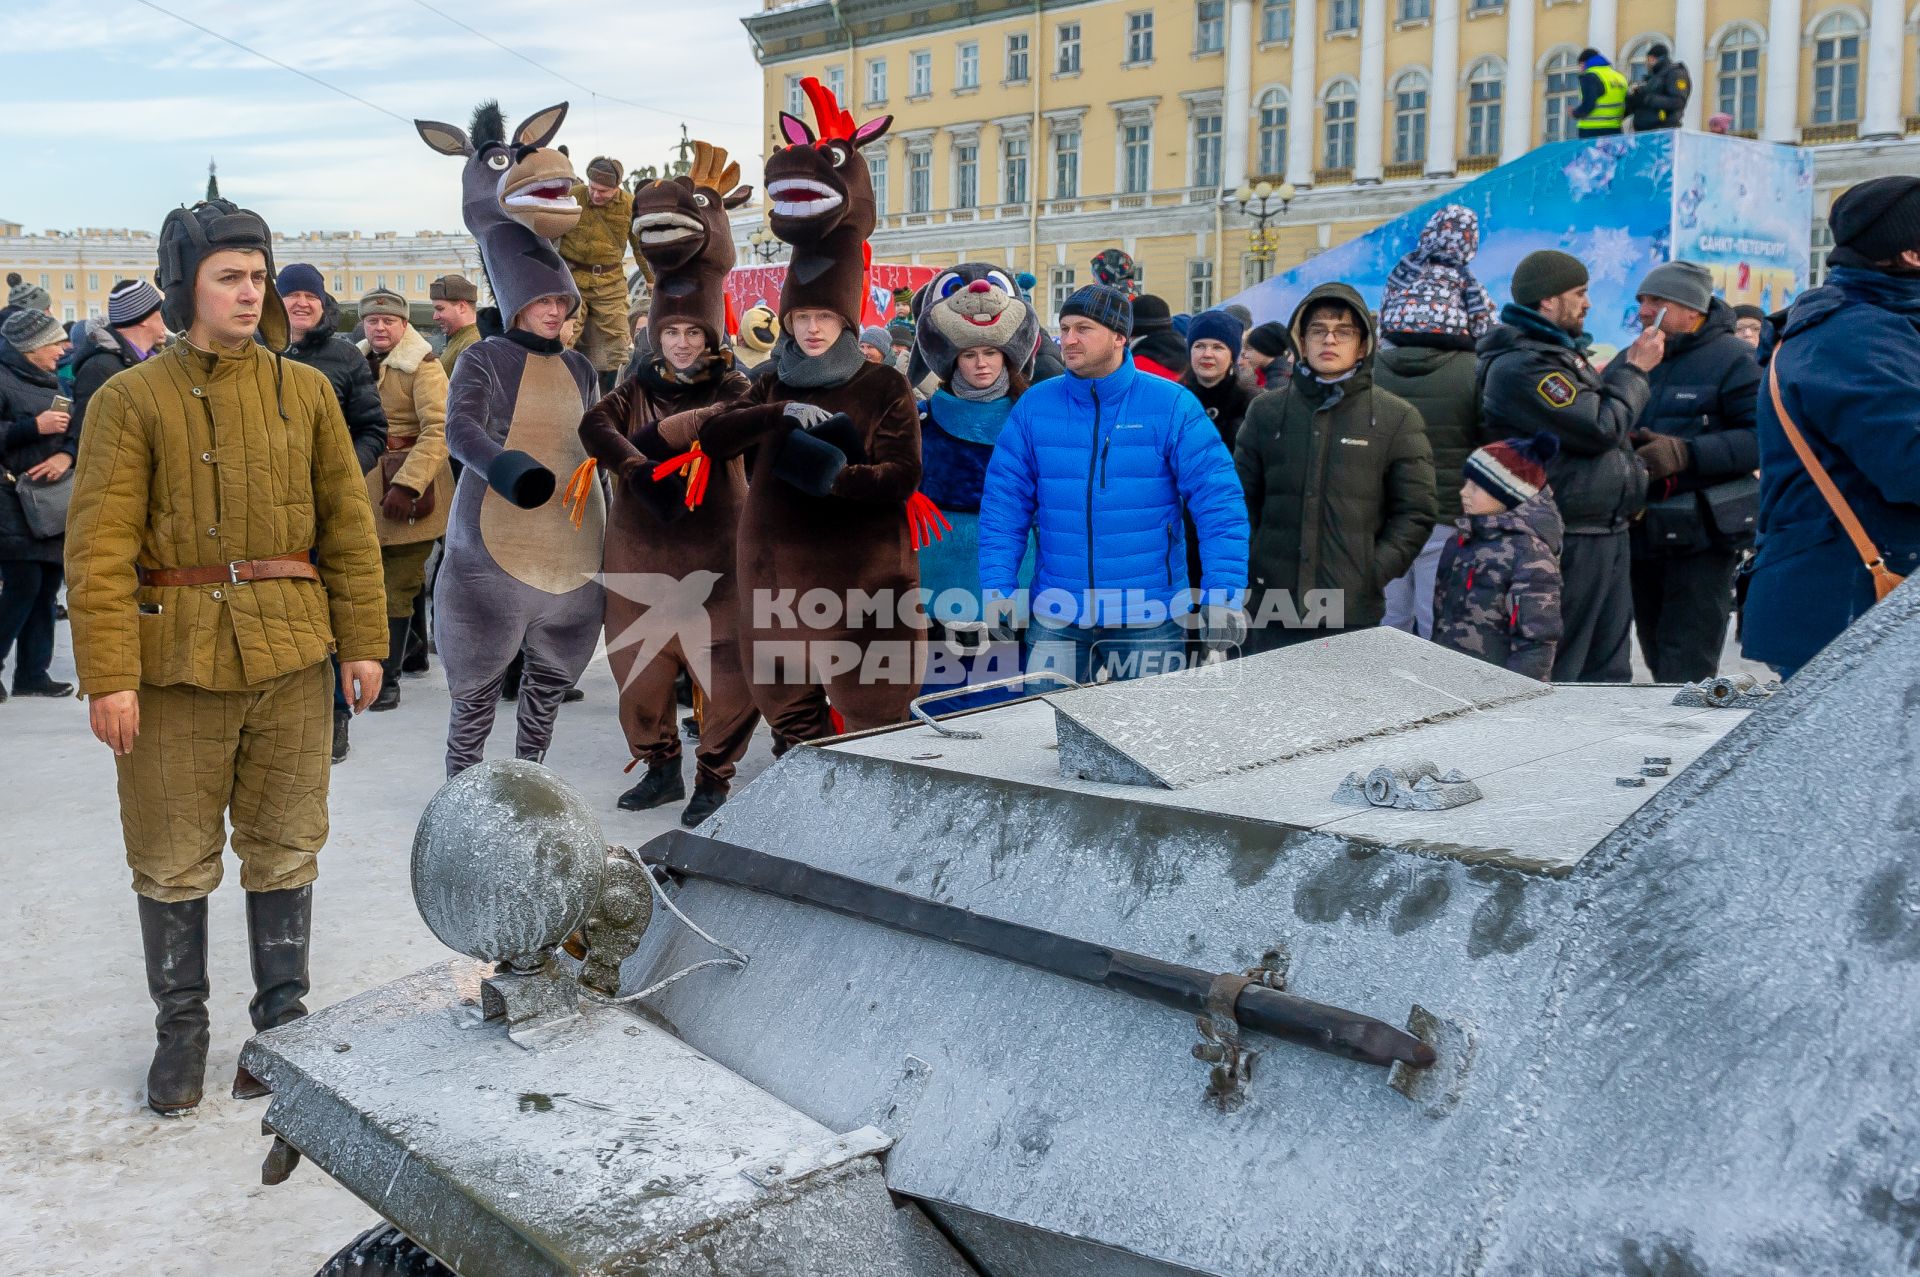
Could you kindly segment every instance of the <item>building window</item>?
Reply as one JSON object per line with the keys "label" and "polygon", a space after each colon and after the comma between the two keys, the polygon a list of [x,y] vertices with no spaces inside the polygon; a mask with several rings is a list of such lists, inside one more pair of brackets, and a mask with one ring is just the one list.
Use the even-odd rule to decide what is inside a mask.
{"label": "building window", "polygon": [[1818,125],[1855,123],[1859,118],[1860,25],[1852,14],[1836,12],[1821,20],[1814,33],[1812,124]]}
{"label": "building window", "polygon": [[978,144],[974,142],[955,143],[952,149],[954,169],[953,207],[963,209],[975,208],[978,204]]}
{"label": "building window", "polygon": [[417,295],[425,294],[428,289],[427,278],[424,273],[417,273],[415,277],[415,291]]}
{"label": "building window", "polygon": [[1274,43],[1290,41],[1292,34],[1293,7],[1292,0],[1263,0],[1261,16],[1261,42]]}
{"label": "building window", "polygon": [[1026,32],[1008,34],[1006,50],[1006,80],[1010,83],[1025,83],[1029,78],[1029,37]]}
{"label": "building window", "polygon": [[909,152],[908,213],[913,214],[924,214],[930,211],[932,201],[931,192],[931,152],[923,149],[917,149]]}
{"label": "building window", "polygon": [[825,85],[836,101],[843,103],[847,101],[846,88],[846,69],[842,66],[834,66],[828,68],[825,75]]}
{"label": "building window", "polygon": [[72,303],[66,303],[63,307],[63,314],[64,322],[71,324],[77,320],[76,306]]}
{"label": "building window", "polygon": [[1409,22],[1432,19],[1432,0],[1400,0],[1398,21]]}
{"label": "building window", "polygon": [[1153,14],[1149,11],[1127,14],[1127,63],[1131,65],[1151,62],[1154,56],[1153,41]]}
{"label": "building window", "polygon": [[1146,193],[1151,187],[1151,167],[1152,127],[1150,123],[1130,123],[1122,127],[1123,182],[1122,189],[1125,194]]}
{"label": "building window", "polygon": [[872,58],[866,62],[866,103],[875,104],[886,102],[888,94],[888,80],[887,63],[884,58]]}
{"label": "building window", "polygon": [[804,117],[804,94],[800,84],[802,76],[790,74],[785,77],[785,109],[787,113],[799,117]]}
{"label": "building window", "polygon": [[1277,87],[1263,92],[1258,105],[1257,155],[1256,169],[1260,175],[1277,176],[1284,173],[1287,161],[1288,98],[1285,90]]}
{"label": "building window", "polygon": [[354,293],[358,296],[364,296],[366,291],[364,281],[364,276],[360,275],[353,276],[354,284]]}
{"label": "building window", "polygon": [[63,277],[65,290],[70,292],[75,290],[76,285],[75,281],[76,277],[74,273],[65,273]]}
{"label": "building window", "polygon": [[95,273],[88,273],[88,292],[97,292],[99,289],[99,276]]}
{"label": "building window", "polygon": [[1028,197],[1028,174],[1029,150],[1027,136],[1003,137],[1001,144],[1002,202],[1008,204],[1024,204]]}
{"label": "building window", "polygon": [[1648,52],[1654,44],[1663,42],[1663,38],[1656,36],[1643,36],[1631,44],[1620,68],[1631,83],[1638,83],[1646,79],[1648,72]]}
{"label": "building window", "polygon": [[1225,0],[1197,0],[1194,51],[1197,55],[1219,52],[1224,49]]}
{"label": "building window", "polygon": [[1241,257],[1241,273],[1242,287],[1249,287],[1262,282],[1271,277],[1273,266],[1272,261],[1263,254],[1247,253]]}
{"label": "building window", "polygon": [[1077,74],[1080,70],[1080,24],[1076,22],[1059,24],[1056,35],[1056,74]]}
{"label": "building window", "polygon": [[1358,89],[1352,82],[1343,80],[1329,87],[1324,99],[1324,134],[1323,167],[1330,169],[1349,169],[1354,162]]}
{"label": "building window", "polygon": [[1809,287],[1817,287],[1826,281],[1828,256],[1833,246],[1833,237],[1830,224],[1825,218],[1818,218],[1813,221],[1810,238]]}
{"label": "building window", "polygon": [[1472,157],[1494,156],[1499,153],[1501,132],[1501,106],[1504,71],[1497,59],[1485,58],[1475,64],[1468,76],[1468,110],[1466,154]]}
{"label": "building window", "polygon": [[956,78],[956,89],[974,89],[979,87],[979,46],[977,42],[967,42],[959,45],[957,49]]}
{"label": "building window", "polygon": [[1188,312],[1196,315],[1212,307],[1214,299],[1214,274],[1212,261],[1205,259],[1190,259],[1188,265]]}
{"label": "building window", "polygon": [[888,156],[883,148],[862,152],[867,164],[874,197],[876,217],[884,217],[889,214],[888,179]]}
{"label": "building window", "polygon": [[1222,116],[1210,111],[1194,115],[1192,145],[1192,186],[1199,188],[1218,188],[1221,182],[1222,166]]}
{"label": "building window", "polygon": [[1426,148],[1429,81],[1425,73],[1417,70],[1404,72],[1394,83],[1394,164],[1425,164]]}
{"label": "building window", "polygon": [[1054,164],[1053,197],[1057,199],[1078,199],[1078,184],[1081,132],[1076,128],[1053,132],[1052,139]]}
{"label": "building window", "polygon": [[1328,7],[1327,33],[1331,35],[1355,32],[1359,29],[1360,9],[1360,0],[1330,0]]}
{"label": "building window", "polygon": [[1481,12],[1498,11],[1504,9],[1506,0],[1470,0],[1469,12]]}
{"label": "building window", "polygon": [[344,277],[337,274],[332,277],[332,290],[336,296],[344,292]]}
{"label": "building window", "polygon": [[50,289],[51,285],[51,276],[47,273],[43,273],[39,275],[39,286],[43,289]]}
{"label": "building window", "polygon": [[1049,269],[1049,296],[1051,313],[1057,316],[1075,290],[1075,271],[1073,267],[1056,265]]}
{"label": "building window", "polygon": [[1731,129],[1736,132],[1757,132],[1760,77],[1760,59],[1764,43],[1758,31],[1749,26],[1739,26],[1730,31],[1720,45],[1717,56],[1717,110],[1732,117]]}
{"label": "building window", "polygon": [[1581,72],[1574,50],[1562,49],[1553,53],[1546,62],[1544,69],[1543,120],[1542,137],[1545,142],[1554,142],[1571,138],[1576,134],[1575,123],[1569,112],[1579,103],[1581,96],[1579,80]]}
{"label": "building window", "polygon": [[931,70],[931,52],[926,49],[910,52],[910,86],[909,93],[911,97],[926,97],[932,93]]}

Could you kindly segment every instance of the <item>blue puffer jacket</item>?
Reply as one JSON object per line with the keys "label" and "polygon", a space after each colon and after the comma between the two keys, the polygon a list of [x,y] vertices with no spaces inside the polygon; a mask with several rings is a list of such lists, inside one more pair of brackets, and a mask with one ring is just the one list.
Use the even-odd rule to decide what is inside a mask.
{"label": "blue puffer jacket", "polygon": [[[1920,568],[1920,279],[1898,278],[1870,270],[1838,267],[1826,283],[1795,301],[1773,355],[1784,405],[1883,555],[1890,570],[1906,576]],[[1758,548],[1743,614],[1743,652],[1792,674],[1875,602],[1871,577],[1783,433],[1764,380],[1760,386],[1757,425],[1761,473]]]}
{"label": "blue puffer jacket", "polygon": [[1129,353],[1114,373],[1093,381],[1068,374],[1033,386],[1016,404],[993,452],[980,509],[980,580],[986,595],[1012,596],[1030,529],[1037,530],[1036,600],[1047,591],[1066,591],[1077,603],[1076,623],[1083,625],[1147,624],[1189,611],[1183,508],[1198,531],[1204,601],[1244,605],[1250,524],[1231,455],[1194,397],[1176,383],[1138,372]]}

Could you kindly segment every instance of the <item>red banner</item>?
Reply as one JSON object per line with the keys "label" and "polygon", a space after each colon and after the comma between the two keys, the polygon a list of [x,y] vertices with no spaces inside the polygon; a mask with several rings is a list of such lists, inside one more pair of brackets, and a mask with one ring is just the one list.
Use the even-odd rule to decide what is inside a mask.
{"label": "red banner", "polygon": [[[876,262],[872,264],[863,318],[863,324],[884,326],[895,315],[893,293],[898,288],[916,290],[931,280],[941,268],[930,266]],[[736,267],[728,276],[725,286],[731,309],[730,322],[738,322],[736,317],[755,305],[764,304],[777,312],[780,292],[787,270],[785,263]]]}

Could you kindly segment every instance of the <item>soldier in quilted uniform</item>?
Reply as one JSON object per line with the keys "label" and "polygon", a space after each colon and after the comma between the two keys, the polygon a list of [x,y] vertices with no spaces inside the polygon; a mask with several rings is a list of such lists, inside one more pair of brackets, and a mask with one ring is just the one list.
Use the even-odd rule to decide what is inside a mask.
{"label": "soldier in quilted uniform", "polygon": [[1464,465],[1461,492],[1462,515],[1455,520],[1456,532],[1442,548],[1436,578],[1433,639],[1439,644],[1542,681],[1548,681],[1561,631],[1561,576],[1558,558],[1562,541],[1562,522],[1547,482],[1546,465],[1559,451],[1558,437],[1543,432],[1530,438],[1495,441],[1471,453]]}
{"label": "soldier in quilted uniform", "polygon": [[[272,236],[259,216],[217,199],[170,213],[160,235],[160,276],[168,327],[186,337],[104,385],[90,404],[71,504],[66,564],[75,658],[94,733],[116,754],[123,831],[136,894],[158,1041],[147,1084],[149,1106],[166,1116],[190,1111],[200,1100],[209,1041],[206,898],[221,880],[227,820],[241,867],[256,992],[249,1009],[256,1031],[305,1015],[313,880],[327,832],[331,733],[330,653],[338,653],[345,696],[362,710],[378,695],[387,640],[380,554],[364,480],[337,400],[324,374],[282,357],[289,335],[284,307],[273,289]],[[265,1087],[241,1068],[233,1086],[237,1098],[265,1095]]]}

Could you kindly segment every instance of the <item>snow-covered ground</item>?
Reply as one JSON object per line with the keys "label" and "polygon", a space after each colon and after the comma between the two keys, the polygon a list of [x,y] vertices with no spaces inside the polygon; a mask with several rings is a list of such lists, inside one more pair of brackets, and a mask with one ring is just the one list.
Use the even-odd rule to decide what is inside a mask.
{"label": "snow-covered ground", "polygon": [[[0,1014],[8,1079],[0,1104],[0,1273],[305,1277],[376,1216],[308,1162],[277,1188],[260,1184],[260,1164],[269,1144],[258,1127],[268,1101],[235,1101],[227,1093],[239,1049],[250,1033],[245,1005],[251,993],[238,862],[228,853],[226,880],[212,898],[212,1037],[207,1098],[192,1117],[161,1120],[144,1106],[144,1078],[152,1043],[152,1016],[119,823],[111,754],[88,733],[83,702],[15,698],[0,706],[0,853],[7,889],[0,907],[8,967]],[[333,771],[331,835],[316,888],[311,1007],[325,1005],[448,956],[417,915],[408,884],[408,856],[417,816],[442,779],[447,693],[436,662],[434,673],[405,680],[399,709],[355,720],[351,756]],[[680,804],[638,814],[617,811],[614,799],[641,774],[621,775],[628,755],[616,725],[614,682],[601,658],[581,681],[587,700],[563,707],[549,763],[596,803],[609,840],[636,845],[676,824]],[[503,703],[488,756],[511,757],[513,705]],[[764,728],[741,770],[748,779],[771,761]],[[73,677],[64,624],[54,677]],[[692,785],[691,742],[684,742],[686,780]]]}

